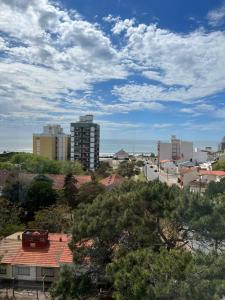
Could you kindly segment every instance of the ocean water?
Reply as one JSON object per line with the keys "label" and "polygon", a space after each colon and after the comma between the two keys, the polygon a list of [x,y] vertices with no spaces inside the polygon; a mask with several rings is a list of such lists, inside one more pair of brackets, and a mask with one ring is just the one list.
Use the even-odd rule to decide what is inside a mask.
{"label": "ocean water", "polygon": [[[102,139],[100,142],[100,154],[113,154],[121,149],[123,149],[130,153],[152,153],[150,152],[157,153],[157,140],[145,140],[129,139],[125,140],[125,139],[121,140],[115,139]],[[5,143],[2,141],[0,141],[0,152],[7,151],[32,152],[32,141],[25,139],[15,138],[14,140],[10,140]],[[213,148],[214,150],[218,150],[218,141],[193,141],[195,147],[203,149],[208,146]]]}

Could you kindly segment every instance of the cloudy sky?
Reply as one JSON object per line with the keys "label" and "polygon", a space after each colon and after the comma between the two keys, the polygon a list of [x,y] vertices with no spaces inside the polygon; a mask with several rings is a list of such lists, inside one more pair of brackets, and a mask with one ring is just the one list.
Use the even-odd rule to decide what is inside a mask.
{"label": "cloudy sky", "polygon": [[20,149],[31,144],[31,136],[33,132],[40,132],[43,125],[47,123],[61,123],[67,132],[70,122],[75,122],[80,114],[93,113],[97,122],[102,126],[102,139],[166,139],[173,133],[184,139],[201,140],[220,140],[225,132],[225,2],[217,0],[70,0],[52,1],[48,0],[0,0],[0,148],[9,149],[14,142]]}

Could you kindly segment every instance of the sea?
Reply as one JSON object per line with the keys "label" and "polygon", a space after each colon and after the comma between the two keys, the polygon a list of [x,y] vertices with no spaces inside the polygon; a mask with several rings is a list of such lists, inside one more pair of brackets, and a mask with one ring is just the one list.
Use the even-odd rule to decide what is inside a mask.
{"label": "sea", "polygon": [[[131,154],[142,154],[157,153],[157,146],[158,140],[151,140],[125,139],[121,140],[117,139],[102,139],[100,142],[100,155],[102,156],[107,155],[111,155],[122,149]],[[18,138],[18,140],[8,140],[6,145],[2,145],[0,140],[0,153],[5,151],[9,152],[13,151],[20,152],[32,152],[32,145],[30,141],[26,139],[23,140]],[[197,140],[199,141],[193,141],[194,147],[202,149],[205,149],[205,147],[212,147],[213,150],[217,150],[219,142],[217,141],[203,141]]]}

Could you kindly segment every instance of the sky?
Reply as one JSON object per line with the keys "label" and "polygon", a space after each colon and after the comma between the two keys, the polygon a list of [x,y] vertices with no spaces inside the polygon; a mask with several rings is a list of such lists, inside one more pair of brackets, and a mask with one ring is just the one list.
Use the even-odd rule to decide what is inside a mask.
{"label": "sky", "polygon": [[101,125],[101,139],[135,140],[169,139],[170,135],[175,134],[182,139],[195,140],[220,141],[225,133],[225,2],[221,0],[85,0],[63,0],[59,1],[41,0],[0,0],[0,149],[10,150],[14,147],[21,149],[31,147],[33,133],[41,132],[43,124],[61,124],[69,134],[69,123],[78,120],[79,116],[88,113],[94,114],[95,121]]}

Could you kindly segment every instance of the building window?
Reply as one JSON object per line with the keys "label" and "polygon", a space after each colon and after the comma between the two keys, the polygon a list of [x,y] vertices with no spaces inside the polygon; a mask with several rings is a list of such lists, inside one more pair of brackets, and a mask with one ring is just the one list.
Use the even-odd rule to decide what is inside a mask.
{"label": "building window", "polygon": [[6,267],[4,266],[0,266],[0,274],[6,274]]}
{"label": "building window", "polygon": [[54,277],[54,269],[52,268],[42,268],[41,271],[41,275],[44,276],[50,277]]}
{"label": "building window", "polygon": [[30,274],[30,267],[16,267],[16,275],[29,276]]}

